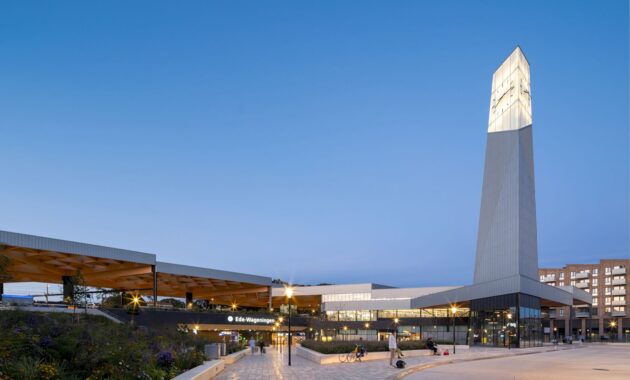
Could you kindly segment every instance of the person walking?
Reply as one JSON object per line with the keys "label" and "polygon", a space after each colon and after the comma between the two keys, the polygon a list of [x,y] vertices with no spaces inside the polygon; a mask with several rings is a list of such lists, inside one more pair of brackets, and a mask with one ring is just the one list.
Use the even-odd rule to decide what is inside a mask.
{"label": "person walking", "polygon": [[393,331],[389,336],[388,345],[389,343],[390,359],[390,366],[394,366],[393,362],[396,354],[397,349],[396,332],[397,331]]}
{"label": "person walking", "polygon": [[248,344],[251,350],[251,354],[253,355],[255,354],[256,346],[256,342],[253,335],[252,335],[249,340]]}
{"label": "person walking", "polygon": [[434,355],[438,355],[438,350],[433,340],[432,341],[432,337],[429,337],[426,342],[426,345],[427,349],[432,350]]}
{"label": "person walking", "polygon": [[261,339],[259,342],[260,349],[260,353],[262,356],[265,352],[265,348],[264,350],[265,345],[264,340]]}

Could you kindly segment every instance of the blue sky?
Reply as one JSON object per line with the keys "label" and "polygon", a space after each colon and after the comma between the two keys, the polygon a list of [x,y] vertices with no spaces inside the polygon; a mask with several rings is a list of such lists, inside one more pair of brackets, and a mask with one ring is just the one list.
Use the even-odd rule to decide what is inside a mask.
{"label": "blue sky", "polygon": [[401,286],[468,284],[472,280],[492,72],[518,43],[531,63],[540,266],[595,261],[603,257],[628,257],[628,146],[628,6],[626,1],[530,1],[526,2],[412,1],[224,1],[44,2],[14,1],[0,3],[0,133],[1,139],[0,229],[158,253],[160,260],[271,276],[302,283],[371,281]]}

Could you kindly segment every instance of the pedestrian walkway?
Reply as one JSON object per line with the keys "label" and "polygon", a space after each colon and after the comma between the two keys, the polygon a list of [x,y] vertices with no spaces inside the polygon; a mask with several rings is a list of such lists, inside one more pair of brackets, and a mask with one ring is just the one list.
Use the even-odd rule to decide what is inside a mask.
{"label": "pedestrian walkway", "polygon": [[281,351],[279,347],[269,347],[265,355],[248,355],[232,365],[226,365],[225,370],[216,377],[220,380],[250,380],[269,379],[290,380],[294,379],[307,380],[338,379],[360,380],[373,379],[394,379],[405,373],[410,373],[409,369],[413,367],[422,367],[457,360],[471,360],[537,352],[548,351],[551,347],[543,347],[527,349],[509,350],[498,348],[473,348],[469,352],[448,356],[426,356],[410,358],[405,358],[408,370],[402,370],[389,366],[388,360],[380,360],[356,363],[347,363],[320,365],[297,356],[292,351],[292,367],[287,366],[288,360],[286,345]]}

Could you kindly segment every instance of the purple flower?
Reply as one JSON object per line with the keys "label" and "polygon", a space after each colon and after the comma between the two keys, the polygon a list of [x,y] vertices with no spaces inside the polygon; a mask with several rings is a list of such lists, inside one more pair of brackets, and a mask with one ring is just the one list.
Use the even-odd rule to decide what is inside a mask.
{"label": "purple flower", "polygon": [[162,351],[157,354],[157,364],[162,367],[169,367],[173,364],[174,360],[174,359],[171,352],[169,351]]}
{"label": "purple flower", "polygon": [[53,339],[49,336],[43,336],[42,338],[41,336],[39,343],[40,347],[44,348],[48,348],[52,346],[53,344]]}

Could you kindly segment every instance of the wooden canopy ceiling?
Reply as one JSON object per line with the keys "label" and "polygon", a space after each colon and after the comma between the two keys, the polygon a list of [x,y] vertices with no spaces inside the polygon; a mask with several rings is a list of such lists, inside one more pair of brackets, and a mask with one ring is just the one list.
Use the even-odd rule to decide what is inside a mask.
{"label": "wooden canopy ceiling", "polygon": [[[137,292],[144,295],[152,296],[154,284],[153,265],[113,259],[4,245],[0,245],[0,254],[8,257],[10,261],[7,271],[10,278],[4,282],[29,282],[62,283],[62,276],[74,276],[79,269],[87,286]],[[258,307],[267,307],[269,300],[269,287],[236,281],[163,273],[157,273],[157,296],[184,298],[187,292],[191,292],[194,299],[204,299],[216,304]]]}

